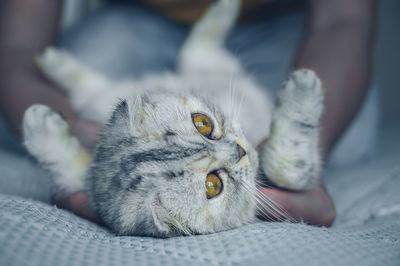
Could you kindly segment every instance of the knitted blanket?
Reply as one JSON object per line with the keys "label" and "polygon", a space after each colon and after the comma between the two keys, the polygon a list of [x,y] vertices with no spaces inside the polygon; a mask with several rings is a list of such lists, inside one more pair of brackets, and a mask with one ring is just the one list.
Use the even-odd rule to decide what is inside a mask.
{"label": "knitted blanket", "polygon": [[[36,168],[30,158],[18,160],[8,153],[0,153],[0,265],[71,265],[245,265],[400,265],[400,169],[396,166],[400,161],[399,144],[389,137],[383,150],[375,160],[345,169],[328,170],[326,178],[327,187],[334,199],[337,209],[337,219],[332,228],[322,228],[301,224],[262,222],[215,234],[163,239],[137,237],[117,236],[102,227],[48,204],[48,187],[45,174]],[[27,175],[22,178],[16,175],[16,169],[25,171]]]}

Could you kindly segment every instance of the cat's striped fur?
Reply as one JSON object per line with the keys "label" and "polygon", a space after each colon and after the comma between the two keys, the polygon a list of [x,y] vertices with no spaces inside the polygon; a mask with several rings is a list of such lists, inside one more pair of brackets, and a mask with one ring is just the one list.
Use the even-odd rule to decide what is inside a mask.
{"label": "cat's striped fur", "polygon": [[[322,109],[322,93],[320,83],[314,72],[307,70],[294,71],[279,92],[276,107],[273,113],[270,101],[255,82],[242,68],[239,61],[226,50],[223,45],[226,35],[236,20],[240,4],[239,0],[220,0],[211,6],[205,17],[195,25],[180,54],[178,73],[155,73],[141,79],[118,83],[112,82],[88,69],[67,53],[53,48],[48,48],[38,61],[44,73],[67,91],[76,110],[83,117],[101,122],[109,121],[90,164],[85,164],[87,155],[74,136],[68,135],[68,127],[59,115],[46,106],[36,105],[27,110],[24,120],[25,144],[29,151],[52,172],[54,183],[60,193],[70,193],[80,190],[88,190],[91,205],[107,225],[116,233],[165,237],[174,235],[208,233],[220,231],[240,226],[255,221],[257,203],[266,206],[270,211],[269,215],[285,218],[285,213],[269,200],[259,195],[256,189],[256,177],[259,161],[254,146],[269,136],[271,117],[273,122],[270,137],[261,157],[261,168],[272,182],[287,188],[300,189],[315,181],[320,168],[318,149],[318,122]],[[222,190],[218,196],[213,198],[205,197],[205,182],[207,174],[221,170]],[[212,122],[215,138],[210,139],[200,134],[193,124],[192,113],[206,114]]]}

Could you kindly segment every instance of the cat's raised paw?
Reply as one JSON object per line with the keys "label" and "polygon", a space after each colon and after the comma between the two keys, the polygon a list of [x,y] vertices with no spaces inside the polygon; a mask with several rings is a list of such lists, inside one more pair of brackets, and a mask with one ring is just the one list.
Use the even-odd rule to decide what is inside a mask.
{"label": "cat's raised paw", "polygon": [[66,122],[62,119],[60,115],[49,107],[45,105],[35,104],[28,108],[25,113],[23,122],[24,134],[31,134],[35,132],[40,132],[40,134],[53,134],[51,135],[58,134],[56,135],[63,134],[61,135],[67,134],[68,130],[68,126]]}
{"label": "cat's raised paw", "polygon": [[278,111],[283,113],[294,120],[311,125],[315,125],[317,124],[323,109],[323,92],[320,80],[313,70],[306,69],[300,69],[291,73],[288,79],[277,92],[277,96],[276,107]]}
{"label": "cat's raised paw", "polygon": [[59,141],[69,135],[69,128],[66,122],[62,119],[60,115],[49,107],[45,105],[35,104],[27,109],[24,115],[23,123],[23,127],[24,143],[30,152],[35,155],[39,150],[43,150],[47,147],[56,139]]}
{"label": "cat's raised paw", "polygon": [[23,128],[24,144],[28,151],[32,155],[48,170],[52,173],[53,189],[57,195],[67,194],[84,189],[84,174],[87,168],[88,163],[90,159],[90,155],[80,146],[79,142],[75,137],[71,136],[68,124],[64,121],[60,114],[45,105],[35,104],[25,111],[23,122]]}
{"label": "cat's raised paw", "polygon": [[323,93],[320,80],[312,70],[301,69],[291,73],[288,79],[278,91],[277,96],[271,129],[271,134],[268,142],[264,147],[261,159],[263,172],[268,176],[269,180],[279,186],[295,190],[304,189],[315,183],[319,176],[321,165],[318,147],[319,139],[319,121],[323,108]]}

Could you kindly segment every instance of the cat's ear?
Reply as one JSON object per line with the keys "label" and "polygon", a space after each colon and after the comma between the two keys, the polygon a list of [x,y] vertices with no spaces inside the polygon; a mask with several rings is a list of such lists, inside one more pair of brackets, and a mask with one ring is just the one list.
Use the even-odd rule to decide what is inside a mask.
{"label": "cat's ear", "polygon": [[131,98],[127,100],[129,115],[130,126],[132,134],[139,136],[145,131],[144,126],[144,121],[145,117],[143,105],[143,98],[139,93],[135,98]]}
{"label": "cat's ear", "polygon": [[144,114],[142,102],[142,98],[139,94],[136,98],[128,99],[120,101],[116,106],[108,123],[108,128],[107,133],[108,135],[118,139],[125,138],[131,136],[137,137],[141,135],[144,131]]}
{"label": "cat's ear", "polygon": [[107,125],[107,129],[105,133],[106,136],[109,137],[113,139],[119,139],[126,138],[130,133],[129,111],[128,104],[126,100],[122,100],[115,107],[110,119],[109,120]]}

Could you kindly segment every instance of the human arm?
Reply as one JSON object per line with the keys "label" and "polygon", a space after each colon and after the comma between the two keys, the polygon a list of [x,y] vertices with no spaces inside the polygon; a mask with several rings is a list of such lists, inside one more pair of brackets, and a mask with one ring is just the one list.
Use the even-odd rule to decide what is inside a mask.
{"label": "human arm", "polygon": [[373,51],[375,32],[375,14],[377,7],[375,0],[355,0],[351,1],[341,0],[310,0],[310,20],[307,35],[300,49],[294,67],[299,68],[303,67],[314,69],[323,82],[325,91],[325,109],[321,121],[322,127],[321,142],[322,156],[326,158],[337,141],[356,115],[362,104],[368,89],[372,69]]}
{"label": "human arm", "polygon": [[[335,143],[353,119],[360,107],[367,92],[372,63],[376,1],[372,0],[357,0],[353,1],[339,0],[309,0],[308,4],[309,10],[309,21],[306,34],[294,64],[294,68],[309,68],[314,70],[322,80],[325,94],[325,109],[321,121],[320,145],[322,158],[326,159]],[[302,220],[310,224],[323,225],[330,225],[335,217],[335,210],[332,200],[324,188],[321,178],[321,183],[305,191],[287,191],[270,188],[261,188],[261,192],[280,204],[284,208],[297,220]]]}
{"label": "human arm", "polygon": [[96,132],[100,131],[100,126],[89,121],[81,120],[74,112],[66,95],[54,88],[52,84],[43,78],[34,62],[35,56],[45,47],[55,42],[57,36],[62,6],[62,1],[46,0],[6,0],[1,2],[0,15],[0,111],[16,134],[21,135],[22,118],[25,110],[31,105],[37,103],[45,104],[62,113],[65,118],[71,126],[73,132],[86,147],[92,148],[97,140]]}

